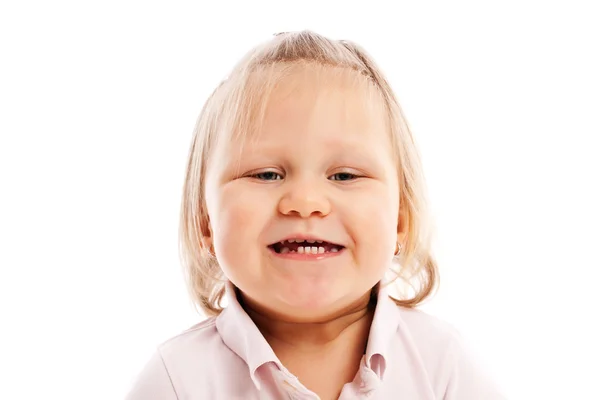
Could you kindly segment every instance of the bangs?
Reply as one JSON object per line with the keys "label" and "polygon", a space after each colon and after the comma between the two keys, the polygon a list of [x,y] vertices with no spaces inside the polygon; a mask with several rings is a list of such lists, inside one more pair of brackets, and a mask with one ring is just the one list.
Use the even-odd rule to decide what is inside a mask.
{"label": "bangs", "polygon": [[[239,75],[238,81],[230,81],[224,91],[229,93],[226,99],[222,99],[223,109],[219,124],[220,132],[215,138],[220,145],[234,142],[241,148],[258,140],[263,128],[269,105],[276,101],[282,101],[290,97],[302,94],[312,96],[316,106],[322,97],[333,91],[342,91],[348,94],[345,98],[348,103],[356,101],[360,103],[358,109],[373,118],[383,118],[389,133],[389,120],[385,102],[380,90],[368,79],[357,71],[343,67],[337,67],[310,62],[282,62],[266,65],[258,65],[249,73]],[[357,107],[346,107],[347,116]]]}

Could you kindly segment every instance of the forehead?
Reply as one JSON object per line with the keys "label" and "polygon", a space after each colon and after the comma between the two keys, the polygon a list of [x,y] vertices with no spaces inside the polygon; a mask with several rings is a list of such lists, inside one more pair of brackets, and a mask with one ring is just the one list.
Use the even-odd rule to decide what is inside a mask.
{"label": "forehead", "polygon": [[229,106],[226,118],[230,119],[231,125],[215,137],[217,146],[222,150],[226,148],[255,146],[259,143],[295,134],[304,137],[318,136],[323,138],[334,136],[348,140],[363,140],[377,134],[388,134],[389,121],[384,102],[378,89],[366,77],[351,69],[307,64],[282,64],[258,69],[250,74],[240,95],[240,103]]}
{"label": "forehead", "polygon": [[376,136],[387,134],[387,121],[384,104],[377,89],[363,76],[354,71],[347,69],[321,68],[305,68],[293,72],[275,86],[266,103],[259,127],[255,133],[256,139],[270,139],[291,132],[310,140],[313,136],[351,140],[359,140],[372,139]]}

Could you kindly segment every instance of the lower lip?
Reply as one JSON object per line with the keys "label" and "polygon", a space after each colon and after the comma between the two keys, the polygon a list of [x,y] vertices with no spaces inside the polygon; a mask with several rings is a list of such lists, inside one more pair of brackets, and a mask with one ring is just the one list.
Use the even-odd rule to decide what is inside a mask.
{"label": "lower lip", "polygon": [[311,253],[277,253],[273,248],[269,248],[270,252],[275,256],[279,258],[294,260],[303,261],[316,261],[338,256],[345,252],[345,248],[341,249],[336,252],[330,252],[313,254]]}

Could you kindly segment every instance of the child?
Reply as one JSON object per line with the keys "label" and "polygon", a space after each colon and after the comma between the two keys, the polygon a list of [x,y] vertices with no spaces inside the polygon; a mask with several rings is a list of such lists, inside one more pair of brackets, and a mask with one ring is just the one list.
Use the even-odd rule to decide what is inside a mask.
{"label": "child", "polygon": [[[199,118],[192,143],[183,196],[181,220],[182,254],[191,291],[197,303],[210,318],[162,344],[139,378],[128,398],[132,400],[246,399],[498,399],[502,397],[486,382],[465,354],[454,331],[442,322],[414,308],[434,291],[438,272],[429,247],[423,180],[415,145],[396,99],[382,73],[365,52],[351,42],[331,40],[308,31],[281,34],[250,52],[209,98]],[[392,287],[401,285],[414,291],[402,290],[402,296],[391,297]],[[220,306],[225,296],[228,306]]]}

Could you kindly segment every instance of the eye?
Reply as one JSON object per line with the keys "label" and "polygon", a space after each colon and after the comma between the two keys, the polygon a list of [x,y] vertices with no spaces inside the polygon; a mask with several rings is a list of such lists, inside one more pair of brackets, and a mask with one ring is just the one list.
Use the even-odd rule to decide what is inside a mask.
{"label": "eye", "polygon": [[284,178],[279,173],[272,171],[263,171],[265,172],[261,172],[250,175],[250,176],[259,180],[267,181],[271,181],[280,180]]}
{"label": "eye", "polygon": [[354,174],[346,172],[340,172],[342,173],[337,173],[332,175],[329,179],[336,181],[347,181],[352,180],[358,178],[358,176]]}

